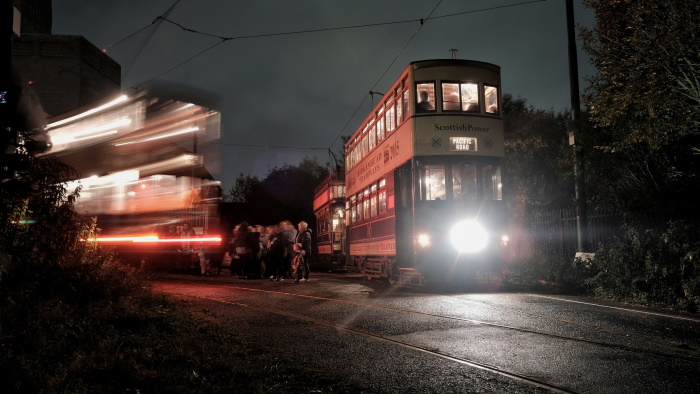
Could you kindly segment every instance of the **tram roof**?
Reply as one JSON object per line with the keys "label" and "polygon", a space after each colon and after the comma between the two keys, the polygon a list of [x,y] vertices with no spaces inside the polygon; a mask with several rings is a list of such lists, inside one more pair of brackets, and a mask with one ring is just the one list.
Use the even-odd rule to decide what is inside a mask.
{"label": "tram roof", "polygon": [[425,60],[414,61],[408,64],[417,68],[447,66],[457,65],[474,67],[488,69],[498,72],[500,72],[501,67],[497,65],[490,63],[480,61],[461,59],[429,59]]}

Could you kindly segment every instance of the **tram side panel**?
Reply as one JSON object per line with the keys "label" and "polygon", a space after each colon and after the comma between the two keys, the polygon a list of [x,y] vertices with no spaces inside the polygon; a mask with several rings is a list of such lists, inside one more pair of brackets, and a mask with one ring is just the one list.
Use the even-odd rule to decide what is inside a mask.
{"label": "tram side panel", "polygon": [[348,217],[355,219],[348,227],[349,256],[347,261],[357,270],[363,273],[370,278],[391,277],[397,263],[396,236],[396,215],[394,181],[394,171],[391,169],[376,178],[365,188],[369,193],[361,199],[351,199],[349,205],[350,209]]}

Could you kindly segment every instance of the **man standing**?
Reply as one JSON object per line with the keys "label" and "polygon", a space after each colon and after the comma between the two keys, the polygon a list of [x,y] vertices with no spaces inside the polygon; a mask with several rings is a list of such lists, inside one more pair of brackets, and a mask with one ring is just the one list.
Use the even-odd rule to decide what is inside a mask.
{"label": "man standing", "polygon": [[302,253],[304,257],[304,263],[302,268],[303,276],[302,281],[309,281],[309,262],[311,255],[311,231],[308,227],[308,223],[304,221],[298,222],[298,232],[296,236],[295,243],[301,244]]}

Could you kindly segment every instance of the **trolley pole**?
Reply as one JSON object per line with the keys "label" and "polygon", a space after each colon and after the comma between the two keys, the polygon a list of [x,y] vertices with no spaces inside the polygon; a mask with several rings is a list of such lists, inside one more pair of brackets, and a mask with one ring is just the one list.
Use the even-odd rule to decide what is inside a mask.
{"label": "trolley pole", "polygon": [[577,252],[585,252],[588,245],[588,219],[585,189],[584,170],[584,164],[582,158],[581,145],[576,144],[575,136],[580,130],[580,106],[578,72],[576,42],[573,0],[565,0],[566,6],[568,45],[568,51],[572,122],[572,128],[569,134],[569,142],[573,149],[574,159],[575,194],[576,208],[577,248]]}

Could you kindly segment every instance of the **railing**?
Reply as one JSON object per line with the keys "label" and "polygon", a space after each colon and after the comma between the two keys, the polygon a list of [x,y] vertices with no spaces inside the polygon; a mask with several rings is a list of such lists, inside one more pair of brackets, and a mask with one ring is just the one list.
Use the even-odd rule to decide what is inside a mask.
{"label": "railing", "polygon": [[[558,255],[566,257],[573,257],[577,250],[576,213],[574,209],[560,209],[548,212],[527,215],[522,225],[512,225],[513,240],[512,244],[512,255],[517,258],[524,258],[534,255]],[[585,247],[587,251],[593,251],[600,245],[611,241],[616,237],[622,236],[621,219],[619,212],[601,210],[588,213],[588,243]]]}

